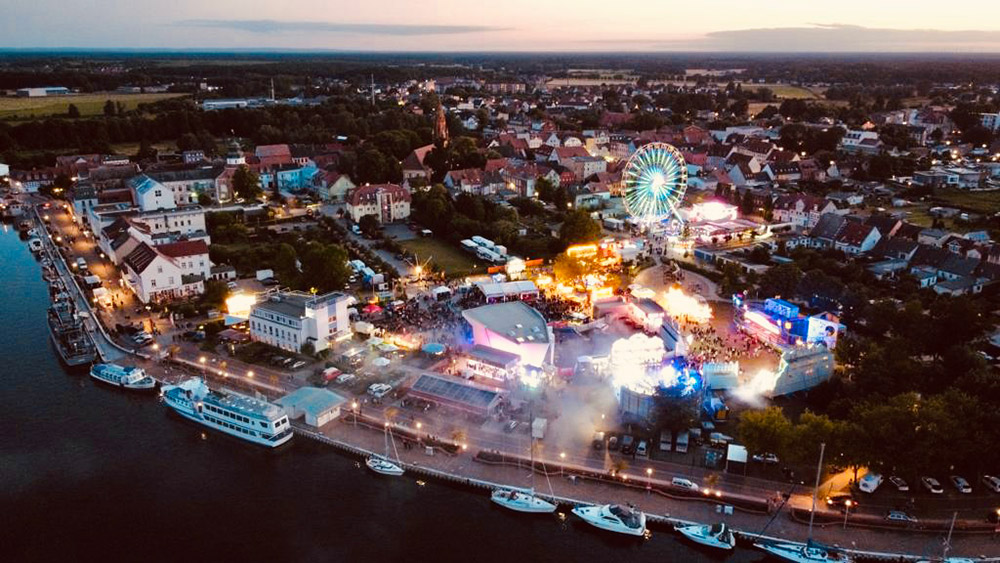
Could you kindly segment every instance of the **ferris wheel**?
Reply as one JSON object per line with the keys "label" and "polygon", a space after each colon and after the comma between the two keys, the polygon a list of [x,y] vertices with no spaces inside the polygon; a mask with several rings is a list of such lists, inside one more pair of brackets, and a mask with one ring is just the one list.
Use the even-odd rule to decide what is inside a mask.
{"label": "ferris wheel", "polygon": [[684,159],[680,152],[670,144],[659,142],[654,142],[641,146],[628,160],[622,174],[625,207],[631,216],[643,223],[652,223],[667,220],[677,216],[677,210],[687,188],[687,171]]}

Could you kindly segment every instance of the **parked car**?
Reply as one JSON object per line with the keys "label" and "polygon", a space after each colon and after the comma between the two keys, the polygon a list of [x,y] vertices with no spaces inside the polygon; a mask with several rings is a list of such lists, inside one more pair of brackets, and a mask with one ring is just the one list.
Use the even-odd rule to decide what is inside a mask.
{"label": "parked car", "polygon": [[609,451],[615,451],[619,449],[619,438],[615,435],[611,435],[608,439],[608,447],[607,445]]}
{"label": "parked car", "polygon": [[960,492],[964,494],[968,494],[972,492],[972,488],[969,482],[964,478],[960,476],[956,475],[951,475],[949,479],[954,487]]}
{"label": "parked car", "polygon": [[897,490],[901,492],[905,492],[909,491],[909,487],[905,480],[897,476],[890,476],[888,480]]}
{"label": "parked car", "polygon": [[358,377],[354,374],[345,373],[338,376],[335,380],[337,384],[345,385],[354,382]]}
{"label": "parked car", "polygon": [[863,492],[871,494],[876,491],[883,481],[883,477],[879,474],[870,472],[858,481],[858,489]]}
{"label": "parked car", "polygon": [[595,450],[602,450],[604,446],[605,442],[605,433],[602,431],[598,431],[593,434],[592,440],[592,445]]}
{"label": "parked car", "polygon": [[505,424],[503,429],[505,433],[512,433],[519,426],[519,422],[515,420],[511,420]]}
{"label": "parked car", "polygon": [[634,437],[626,434],[627,435],[622,436],[621,443],[621,452],[626,455],[631,454],[634,448]]}
{"label": "parked car", "polygon": [[307,363],[307,362],[303,360],[298,360],[300,361],[297,361],[292,364],[291,369],[296,369],[294,370],[300,369],[308,364]]}
{"label": "parked car", "polygon": [[234,281],[231,281],[227,282],[227,288],[231,290],[235,290],[238,288],[238,284]]}
{"label": "parked car", "polygon": [[636,449],[636,455],[646,457],[648,453],[648,446],[646,440],[640,440]]}
{"label": "parked car", "polygon": [[372,383],[368,389],[368,393],[377,399],[382,398],[392,390],[392,386],[384,383]]}
{"label": "parked car", "polygon": [[935,494],[941,494],[944,492],[943,488],[940,483],[932,477],[928,476],[924,476],[920,478],[921,483],[930,493]]}
{"label": "parked car", "polygon": [[896,522],[912,523],[914,524],[918,522],[917,518],[905,512],[897,510],[891,510],[886,514],[885,519],[889,521]]}
{"label": "parked car", "polygon": [[699,492],[700,490],[699,486],[690,480],[685,478],[678,477],[674,477],[671,481],[672,486],[688,490],[690,491]]}
{"label": "parked car", "polygon": [[752,461],[764,463],[769,465],[778,464],[779,460],[778,456],[772,453],[765,453],[761,454],[756,454],[752,456]]}
{"label": "parked car", "polygon": [[1000,477],[993,476],[988,474],[983,476],[982,480],[985,485],[993,491],[1000,493]]}

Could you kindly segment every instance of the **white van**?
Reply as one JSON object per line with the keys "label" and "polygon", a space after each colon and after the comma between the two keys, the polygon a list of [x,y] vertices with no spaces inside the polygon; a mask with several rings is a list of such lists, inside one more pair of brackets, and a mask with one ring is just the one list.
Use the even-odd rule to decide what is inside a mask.
{"label": "white van", "polygon": [[858,486],[859,490],[868,494],[874,493],[881,484],[884,478],[880,474],[874,473],[868,473],[858,481]]}
{"label": "white van", "polygon": [[698,485],[686,478],[674,477],[671,481],[672,486],[696,492],[700,490]]}
{"label": "white van", "polygon": [[648,446],[646,440],[640,440],[636,449],[636,455],[644,457],[648,455]]}

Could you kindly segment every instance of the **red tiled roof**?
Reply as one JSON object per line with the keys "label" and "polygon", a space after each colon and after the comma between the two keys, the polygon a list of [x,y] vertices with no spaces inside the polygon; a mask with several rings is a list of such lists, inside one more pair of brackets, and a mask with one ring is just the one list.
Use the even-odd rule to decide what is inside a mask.
{"label": "red tiled roof", "polygon": [[155,247],[159,252],[168,257],[175,258],[205,254],[209,253],[208,245],[202,240],[194,241],[181,241],[162,245]]}

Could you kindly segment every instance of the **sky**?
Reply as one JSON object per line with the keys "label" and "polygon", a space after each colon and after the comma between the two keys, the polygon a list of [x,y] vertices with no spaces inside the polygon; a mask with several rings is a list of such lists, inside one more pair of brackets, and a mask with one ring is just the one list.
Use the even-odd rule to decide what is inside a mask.
{"label": "sky", "polygon": [[0,49],[82,48],[87,49],[146,49],[406,51],[581,51],[604,52],[638,51],[875,52],[1000,52],[1000,25],[995,0],[964,0],[953,5],[935,0],[838,0],[830,3],[813,0],[699,0],[631,0],[623,2],[604,0],[268,0],[0,0]]}

